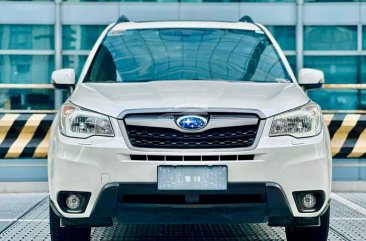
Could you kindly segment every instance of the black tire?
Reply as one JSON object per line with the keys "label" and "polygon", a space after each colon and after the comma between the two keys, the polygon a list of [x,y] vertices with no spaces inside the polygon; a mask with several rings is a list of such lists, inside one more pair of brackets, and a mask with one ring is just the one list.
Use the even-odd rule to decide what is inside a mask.
{"label": "black tire", "polygon": [[52,208],[50,206],[49,211],[49,217],[50,227],[51,241],[90,241],[91,232],[91,228],[89,227],[60,227],[60,217],[57,216],[54,212]]}
{"label": "black tire", "polygon": [[286,236],[288,241],[327,241],[329,228],[330,216],[330,208],[328,207],[327,211],[320,217],[321,225],[318,227],[286,227]]}

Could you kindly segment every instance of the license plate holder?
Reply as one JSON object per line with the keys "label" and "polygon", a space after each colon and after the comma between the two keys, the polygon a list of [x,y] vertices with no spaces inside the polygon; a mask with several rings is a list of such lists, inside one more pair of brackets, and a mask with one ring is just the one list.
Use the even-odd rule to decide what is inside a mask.
{"label": "license plate holder", "polygon": [[165,165],[161,166],[158,166],[157,174],[158,178],[158,190],[227,190],[228,174],[228,170],[227,166],[222,165],[208,166],[172,166]]}

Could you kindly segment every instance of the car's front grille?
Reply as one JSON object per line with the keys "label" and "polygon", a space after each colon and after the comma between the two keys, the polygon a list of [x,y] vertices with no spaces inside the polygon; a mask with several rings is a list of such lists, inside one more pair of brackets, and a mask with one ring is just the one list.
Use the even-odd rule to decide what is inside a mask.
{"label": "car's front grille", "polygon": [[196,156],[188,155],[190,156],[170,155],[130,155],[130,159],[133,161],[247,161],[252,160],[254,159],[254,155],[212,155]]}
{"label": "car's front grille", "polygon": [[210,194],[198,195],[193,202],[188,199],[186,194],[127,194],[122,196],[120,203],[129,204],[191,204],[233,204],[256,203],[263,203],[265,199],[264,195],[258,194]]}
{"label": "car's front grille", "polygon": [[163,190],[165,191],[158,190],[156,184],[145,183],[143,184],[120,184],[118,190],[119,197],[118,199],[120,204],[134,205],[135,204],[144,204],[148,207],[156,204],[161,205],[167,204],[172,205],[178,204],[179,205],[196,205],[198,204],[203,205],[207,204],[212,205],[228,204],[265,203],[267,198],[267,189],[265,183],[229,183],[226,190],[216,191],[218,190],[197,190],[193,192],[188,190]]}
{"label": "car's front grille", "polygon": [[149,148],[163,148],[186,149],[195,149],[218,148],[230,148],[249,147],[254,143],[259,125],[242,126],[228,127],[211,129],[200,133],[185,133],[173,129],[152,127],[126,125],[126,129],[130,144],[136,147]]}

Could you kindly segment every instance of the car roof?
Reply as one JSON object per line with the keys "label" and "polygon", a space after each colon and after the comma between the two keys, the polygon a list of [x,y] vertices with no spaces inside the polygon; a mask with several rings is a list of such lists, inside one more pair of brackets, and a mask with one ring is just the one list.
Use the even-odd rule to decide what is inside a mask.
{"label": "car roof", "polygon": [[231,22],[199,21],[157,21],[153,22],[129,22],[117,23],[110,31],[120,31],[132,29],[141,29],[164,28],[205,28],[226,29],[238,29],[242,30],[263,31],[256,25],[251,23],[245,22]]}

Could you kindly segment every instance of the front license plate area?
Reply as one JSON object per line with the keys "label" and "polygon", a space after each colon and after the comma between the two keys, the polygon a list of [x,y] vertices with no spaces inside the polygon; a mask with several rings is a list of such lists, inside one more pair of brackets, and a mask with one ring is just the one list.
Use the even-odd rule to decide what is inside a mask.
{"label": "front license plate area", "polygon": [[158,166],[158,190],[227,190],[228,175],[228,171],[227,166]]}

